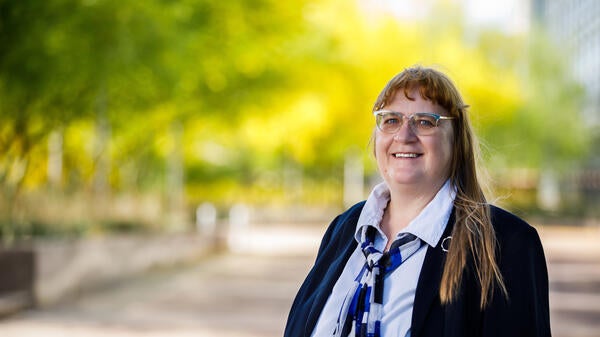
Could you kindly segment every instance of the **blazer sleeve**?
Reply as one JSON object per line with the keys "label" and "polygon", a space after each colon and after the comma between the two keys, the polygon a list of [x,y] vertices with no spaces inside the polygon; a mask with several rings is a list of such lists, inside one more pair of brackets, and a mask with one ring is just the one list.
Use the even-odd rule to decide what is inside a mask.
{"label": "blazer sleeve", "polygon": [[491,306],[485,310],[482,323],[483,336],[542,337],[551,336],[549,314],[549,292],[547,267],[542,245],[537,231],[532,227],[517,217],[505,211],[496,209],[494,223],[499,244],[499,265],[508,293],[508,299],[498,289],[494,294]]}

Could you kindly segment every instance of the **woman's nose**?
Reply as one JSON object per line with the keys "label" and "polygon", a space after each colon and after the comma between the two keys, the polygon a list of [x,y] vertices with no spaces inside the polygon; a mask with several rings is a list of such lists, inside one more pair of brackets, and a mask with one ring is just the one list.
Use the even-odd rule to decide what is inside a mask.
{"label": "woman's nose", "polygon": [[404,122],[396,132],[395,132],[393,137],[394,141],[402,142],[406,142],[413,141],[418,138],[417,137],[417,136],[410,126],[410,122],[406,119]]}

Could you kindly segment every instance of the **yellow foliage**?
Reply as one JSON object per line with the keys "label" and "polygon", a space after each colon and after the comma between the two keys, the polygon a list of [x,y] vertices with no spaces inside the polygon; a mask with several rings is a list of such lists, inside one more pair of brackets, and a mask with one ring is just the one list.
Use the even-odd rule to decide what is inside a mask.
{"label": "yellow foliage", "polygon": [[299,162],[311,162],[315,155],[315,141],[328,126],[328,121],[324,102],[314,93],[299,93],[282,99],[276,106],[272,106],[266,111],[253,108],[244,113],[241,121],[240,132],[241,139],[250,147],[264,153],[275,153],[283,149],[290,156]]}
{"label": "yellow foliage", "polygon": [[[113,173],[126,166],[136,181],[138,171],[158,171],[150,178],[160,182],[170,160],[180,154],[185,169],[201,177],[188,183],[203,186],[185,186],[190,191],[219,191],[221,198],[235,198],[235,192],[219,190],[257,187],[261,198],[283,184],[286,165],[311,177],[302,182],[307,186],[341,168],[348,151],[362,151],[368,175],[375,172],[368,144],[374,125],[371,106],[387,81],[403,69],[416,64],[435,67],[452,77],[470,107],[471,118],[482,139],[502,155],[497,162],[510,166],[512,161],[527,155],[532,165],[542,165],[543,158],[578,155],[585,136],[572,116],[577,113],[576,90],[568,91],[558,75],[561,64],[538,52],[526,52],[527,38],[466,29],[453,1],[439,1],[440,8],[414,18],[399,16],[391,2],[333,0],[287,1],[268,0],[223,2],[214,1],[150,2],[149,12],[138,21],[134,20],[136,11],[146,5],[125,5],[127,17],[113,18],[119,29],[107,25],[105,37],[87,18],[74,16],[70,28],[53,27],[48,35],[41,31],[34,42],[6,50],[21,50],[14,60],[32,57],[29,63],[49,85],[29,91],[29,72],[22,74],[21,88],[0,72],[0,96],[3,109],[0,113],[0,177],[17,182],[26,174],[25,186],[42,186],[46,183],[47,137],[32,136],[51,131],[64,117],[64,177],[85,189],[93,179],[100,158],[109,164]],[[13,130],[14,114],[35,114],[19,132]],[[98,115],[106,119],[110,139],[98,140]],[[112,18],[109,4],[102,13],[79,9],[81,15],[102,14]],[[104,53],[91,52],[91,40],[103,44]],[[552,144],[539,156],[535,142]],[[19,149],[22,140],[37,142],[31,149]],[[37,41],[46,41],[48,56],[36,48],[45,44]],[[71,104],[70,98],[85,95],[81,102]],[[538,63],[528,59],[537,55]],[[553,134],[558,129],[570,131]]]}

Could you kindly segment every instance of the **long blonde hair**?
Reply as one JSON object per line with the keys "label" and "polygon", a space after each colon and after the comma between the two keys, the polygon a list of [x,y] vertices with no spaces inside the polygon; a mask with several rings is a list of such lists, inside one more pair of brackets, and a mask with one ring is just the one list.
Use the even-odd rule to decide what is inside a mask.
{"label": "long blonde hair", "polygon": [[444,74],[437,70],[420,66],[415,66],[406,69],[391,79],[376,100],[373,110],[378,110],[390,103],[398,90],[403,90],[405,95],[409,99],[409,91],[414,88],[418,89],[421,97],[444,108],[452,116],[457,118],[453,120],[454,130],[454,140],[449,177],[457,192],[454,203],[455,209],[455,222],[452,234],[452,238],[444,267],[440,288],[441,303],[448,304],[457,296],[468,259],[473,258],[477,278],[481,287],[481,295],[480,308],[485,308],[492,298],[495,285],[507,296],[506,288],[496,260],[496,236],[491,223],[490,209],[479,181],[476,166],[479,149],[468,119],[466,105],[452,81]]}

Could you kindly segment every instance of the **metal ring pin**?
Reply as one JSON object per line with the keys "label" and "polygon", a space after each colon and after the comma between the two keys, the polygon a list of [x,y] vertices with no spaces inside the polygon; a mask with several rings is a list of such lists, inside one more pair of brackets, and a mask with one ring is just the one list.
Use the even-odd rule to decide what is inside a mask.
{"label": "metal ring pin", "polygon": [[441,247],[442,251],[447,252],[449,251],[449,242],[446,244],[447,241],[452,239],[452,236],[447,236],[449,237],[444,238],[441,244]]}

